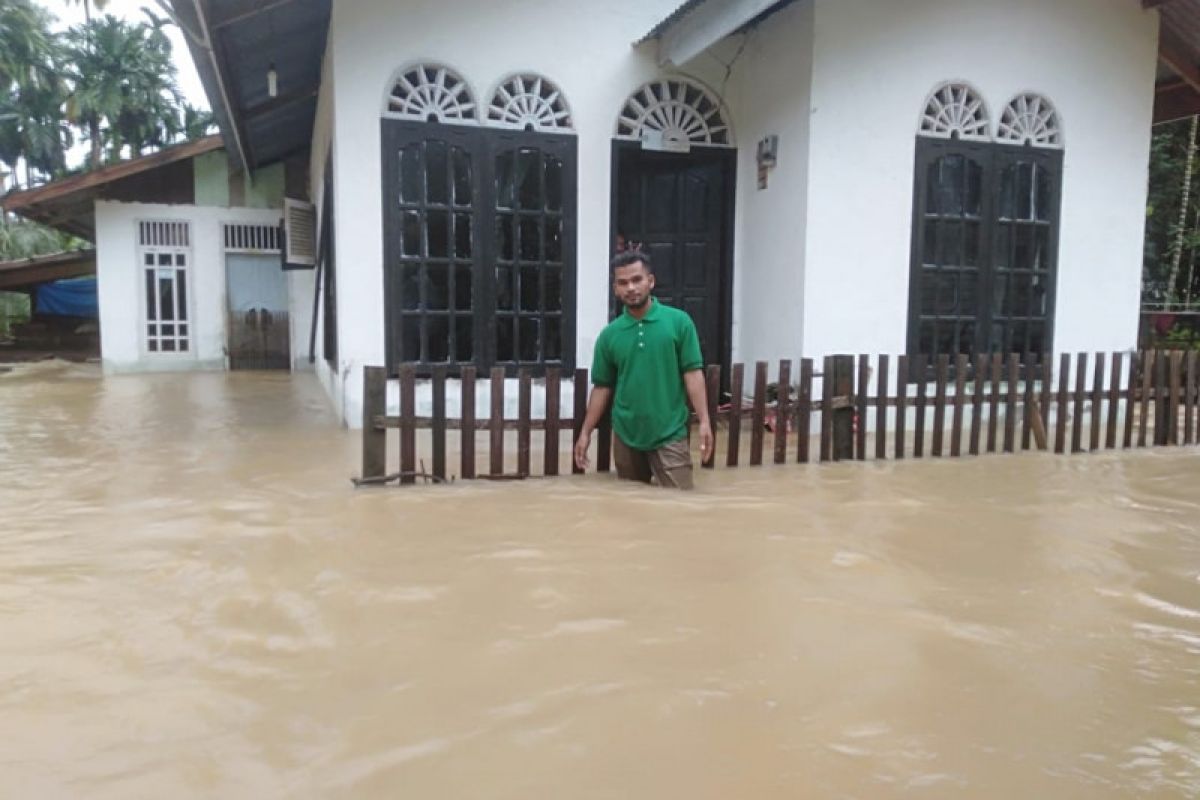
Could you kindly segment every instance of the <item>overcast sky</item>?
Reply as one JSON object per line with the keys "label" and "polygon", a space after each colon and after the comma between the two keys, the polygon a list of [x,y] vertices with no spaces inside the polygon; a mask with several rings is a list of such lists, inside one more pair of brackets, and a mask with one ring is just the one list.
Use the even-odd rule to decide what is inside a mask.
{"label": "overcast sky", "polygon": [[[179,87],[185,98],[193,105],[207,109],[209,105],[193,64],[182,33],[177,26],[171,25],[166,29],[173,46],[173,57],[176,65]],[[65,28],[85,20],[83,4],[77,0],[34,0],[58,18],[58,28]],[[132,0],[109,0],[104,12],[120,18],[135,21],[145,19],[142,8],[150,8],[159,17],[166,16],[154,1]],[[93,17],[100,15],[93,4]]]}

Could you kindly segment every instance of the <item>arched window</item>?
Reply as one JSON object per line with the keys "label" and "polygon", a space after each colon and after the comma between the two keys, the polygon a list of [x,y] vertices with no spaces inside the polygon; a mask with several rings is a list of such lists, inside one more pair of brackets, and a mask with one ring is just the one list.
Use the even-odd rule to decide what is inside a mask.
{"label": "arched window", "polygon": [[422,63],[402,71],[396,79],[390,92],[384,116],[428,122],[476,123],[478,119],[476,102],[468,84],[454,71],[442,65]]}
{"label": "arched window", "polygon": [[545,78],[521,73],[503,80],[484,109],[479,108],[465,79],[446,66],[423,64],[402,71],[389,90],[381,124],[384,207],[384,276],[387,366],[394,374],[401,364],[414,364],[425,375],[437,364],[456,370],[459,366],[572,367],[574,362],[576,148],[568,106],[559,88]]}
{"label": "arched window", "polygon": [[1059,209],[1062,168],[1061,131],[1052,105],[1033,95],[1020,95],[1004,110],[996,141],[990,141],[986,108],[982,98],[964,83],[946,83],[933,92],[925,107],[917,134],[908,335],[908,354],[930,358],[985,353],[1043,353],[1052,351]]}
{"label": "arched window", "polygon": [[695,82],[679,78],[663,78],[646,83],[629,96],[621,111],[617,124],[616,138],[640,140],[649,137],[661,137],[663,147],[670,149],[686,148],[692,145],[733,145],[732,135],[721,104],[713,94]]}
{"label": "arched window", "polygon": [[941,138],[986,141],[990,141],[990,122],[985,104],[973,88],[967,84],[959,82],[947,82],[938,87],[929,97],[924,108],[919,131],[921,135]]}
{"label": "arched window", "polygon": [[1023,93],[1016,96],[1005,108],[998,123],[997,141],[1031,145],[1036,147],[1057,148],[1062,147],[1062,133],[1057,112],[1049,100],[1037,94],[1031,93]]}
{"label": "arched window", "polygon": [[572,130],[572,118],[564,96],[558,86],[543,76],[527,73],[521,73],[510,77],[501,82],[493,94],[487,112],[487,124],[526,130],[568,132]]}

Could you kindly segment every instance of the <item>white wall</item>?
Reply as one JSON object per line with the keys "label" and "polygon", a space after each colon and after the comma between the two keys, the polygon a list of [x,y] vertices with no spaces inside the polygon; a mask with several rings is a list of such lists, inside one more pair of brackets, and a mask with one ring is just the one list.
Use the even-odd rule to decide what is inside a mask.
{"label": "white wall", "polygon": [[987,101],[993,122],[1010,99],[1022,90],[1042,93],[1056,105],[1066,134],[1055,339],[1056,350],[1114,350],[1135,345],[1158,23],[1156,13],[1142,11],[1133,0],[918,0],[840,0],[816,3],[805,287],[804,354],[901,352],[905,349],[913,183],[914,137],[924,101],[937,84],[953,79],[969,81]]}
{"label": "white wall", "polygon": [[[739,136],[738,183],[735,205],[734,309],[733,361],[776,360],[800,356],[804,302],[804,268],[809,172],[808,136],[813,26],[813,3],[797,2],[774,15],[735,45],[743,50],[735,62],[727,94]],[[768,188],[758,189],[756,147],[758,140],[767,135],[778,135],[778,165],[768,172]],[[732,43],[724,45],[722,56]]]}
{"label": "white wall", "polygon": [[[100,310],[101,347],[104,369],[109,372],[200,369],[223,369],[225,365],[225,259],[222,224],[228,222],[277,225],[281,212],[268,209],[226,208],[96,201],[95,208],[98,294]],[[144,281],[138,249],[138,222],[145,220],[186,220],[192,225],[187,291],[192,350],[184,354],[147,353],[145,349],[144,320]],[[293,363],[296,368],[307,368],[308,327],[311,319],[312,271],[287,272]]]}
{"label": "white wall", "polygon": [[[466,0],[414,0],[401,6],[389,0],[359,0],[334,4],[329,42],[333,50],[335,170],[337,217],[340,378],[345,382],[332,393],[346,401],[343,416],[352,425],[361,424],[362,365],[384,365],[380,113],[396,70],[422,60],[441,62],[457,70],[470,84],[478,102],[486,103],[497,82],[511,73],[526,70],[542,73],[559,85],[570,104],[578,134],[578,235],[577,360],[582,364],[590,363],[595,336],[607,321],[611,143],[618,114],[627,96],[644,82],[661,74],[655,62],[655,46],[630,47],[679,4],[679,0],[612,0],[602,3],[551,2],[532,0],[483,3]],[[686,72],[711,86],[719,84],[726,71],[714,59],[698,59]]]}

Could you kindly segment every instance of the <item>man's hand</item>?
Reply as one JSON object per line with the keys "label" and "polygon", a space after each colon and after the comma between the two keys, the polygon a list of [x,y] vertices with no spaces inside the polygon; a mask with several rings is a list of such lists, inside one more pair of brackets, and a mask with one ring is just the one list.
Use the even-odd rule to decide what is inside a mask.
{"label": "man's hand", "polygon": [[590,446],[591,436],[591,431],[586,430],[581,433],[574,446],[574,461],[576,466],[580,469],[586,469],[589,465],[588,450]]}
{"label": "man's hand", "polygon": [[706,421],[701,421],[698,426],[699,430],[701,463],[706,464],[713,458],[714,452],[714,438],[710,424]]}

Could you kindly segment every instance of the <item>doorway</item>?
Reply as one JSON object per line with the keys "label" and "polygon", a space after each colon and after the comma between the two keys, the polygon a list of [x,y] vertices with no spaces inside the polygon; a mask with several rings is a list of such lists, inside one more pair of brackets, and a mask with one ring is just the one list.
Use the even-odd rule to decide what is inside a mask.
{"label": "doorway", "polygon": [[227,309],[228,330],[227,345],[230,370],[290,369],[290,331],[286,281],[277,255],[226,253]]}
{"label": "doorway", "polygon": [[[638,142],[618,141],[614,143],[611,241],[642,249],[651,256],[656,280],[655,296],[664,303],[685,310],[696,324],[705,363],[729,365],[731,344],[733,224],[736,154],[733,148],[693,147],[688,153],[644,150]],[[614,298],[613,313],[619,311]]]}

